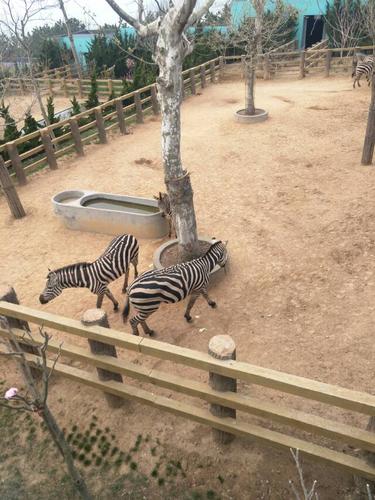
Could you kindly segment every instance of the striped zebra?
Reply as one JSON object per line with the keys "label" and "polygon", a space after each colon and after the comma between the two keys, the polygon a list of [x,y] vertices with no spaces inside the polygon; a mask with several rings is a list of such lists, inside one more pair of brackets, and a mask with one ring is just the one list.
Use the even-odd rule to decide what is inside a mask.
{"label": "striped zebra", "polygon": [[176,238],[176,233],[174,223],[172,209],[170,203],[169,195],[167,193],[163,193],[159,192],[159,196],[154,196],[154,198],[158,203],[158,207],[162,214],[162,216],[166,218],[169,226],[169,232],[168,237],[170,238],[172,234],[172,227],[175,236]]}
{"label": "striped zebra", "polygon": [[353,71],[352,76],[354,78],[353,85],[354,89],[356,84],[360,87],[360,80],[363,75],[365,75],[369,86],[370,84],[373,71],[374,60],[374,56],[367,56],[360,60]]}
{"label": "striped zebra", "polygon": [[48,273],[46,286],[39,298],[41,304],[46,304],[62,293],[63,289],[80,287],[87,288],[93,293],[97,295],[97,308],[101,307],[105,295],[114,303],[114,310],[118,310],[118,303],[108,288],[108,284],[121,276],[125,273],[125,278],[122,290],[124,294],[128,285],[129,266],[131,262],[134,266],[135,278],[138,274],[137,270],[139,246],[135,236],[124,234],[113,239],[106,250],[98,259],[91,263],[86,262],[82,262],[66,266],[55,270]]}
{"label": "striped zebra", "polygon": [[127,290],[128,296],[123,313],[123,319],[126,323],[131,304],[137,313],[130,319],[133,335],[139,335],[138,324],[140,323],[145,333],[151,336],[155,334],[147,325],[146,319],[159,308],[161,303],[176,303],[191,295],[184,316],[188,323],[192,321],[190,312],[199,295],[202,294],[210,307],[215,308],[217,304],[208,296],[207,289],[211,272],[217,265],[224,267],[227,260],[226,243],[219,241],[214,241],[208,250],[202,257],[163,269],[147,271],[134,280]]}

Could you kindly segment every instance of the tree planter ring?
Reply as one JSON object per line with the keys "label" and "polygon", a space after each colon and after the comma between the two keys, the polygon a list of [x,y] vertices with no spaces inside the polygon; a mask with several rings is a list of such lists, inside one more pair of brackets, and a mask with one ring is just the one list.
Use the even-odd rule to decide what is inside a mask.
{"label": "tree planter ring", "polygon": [[[161,261],[163,253],[168,249],[178,244],[178,239],[172,239],[163,244],[159,247],[157,249],[154,253],[153,258],[153,263],[154,269],[163,269],[164,267]],[[217,265],[211,273],[210,284],[215,283],[223,277],[228,270],[229,257],[226,264],[225,269]],[[200,242],[204,242],[211,243],[213,239],[207,237],[199,236],[198,238]]]}
{"label": "tree planter ring", "polygon": [[268,111],[264,110],[260,108],[256,108],[255,113],[256,114],[252,115],[246,114],[246,109],[243,109],[236,111],[235,116],[236,121],[240,123],[256,123],[264,121],[268,118]]}

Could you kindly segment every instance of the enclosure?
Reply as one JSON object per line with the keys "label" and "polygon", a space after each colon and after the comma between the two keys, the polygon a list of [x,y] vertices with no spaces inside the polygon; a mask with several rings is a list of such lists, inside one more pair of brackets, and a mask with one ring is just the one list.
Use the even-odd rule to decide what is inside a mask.
{"label": "enclosure", "polygon": [[[202,94],[186,101],[182,109],[183,160],[192,177],[199,233],[229,240],[230,272],[211,291],[218,304],[217,310],[208,310],[203,300],[197,302],[192,326],[183,321],[183,304],[165,307],[150,318],[160,340],[206,352],[209,339],[216,334],[230,334],[237,344],[237,359],[357,390],[373,393],[373,337],[375,281],[373,267],[375,256],[374,174],[372,168],[359,166],[369,100],[369,89],[365,87],[352,91],[350,77],[290,79],[260,82],[257,86],[257,100],[271,114],[268,121],[249,128],[233,121],[233,114],[243,99],[243,84],[228,76],[224,82],[207,87]],[[150,117],[141,125],[134,126],[131,135],[113,137],[108,143],[88,146],[84,158],[62,157],[58,170],[40,172],[31,177],[29,183],[17,190],[29,216],[18,221],[12,220],[4,199],[0,198],[0,256],[1,280],[15,287],[22,304],[39,309],[38,297],[44,286],[48,267],[52,269],[77,261],[93,260],[105,249],[110,237],[97,234],[69,231],[46,206],[54,194],[74,187],[103,192],[120,193],[149,198],[163,189],[158,117]],[[274,498],[288,498],[288,479],[295,478],[294,467],[287,453],[239,439],[224,449],[215,445],[206,427],[130,403],[122,409],[109,413],[101,394],[58,378],[51,391],[51,403],[65,426],[83,420],[92,410],[115,431],[122,446],[128,444],[134,435],[145,431],[160,440],[174,457],[185,461],[193,485],[210,487],[231,498],[261,498],[269,486]],[[304,461],[306,478],[319,480],[321,498],[343,498],[353,483],[351,477],[333,468]],[[44,309],[79,320],[84,311],[94,306],[96,298],[84,289],[67,290]],[[152,265],[152,253],[162,240],[140,240],[140,271],[148,270]],[[194,369],[142,358],[138,361],[152,367],[170,368],[186,377],[196,377]],[[119,330],[130,331],[105,300],[111,326]],[[365,426],[366,422],[339,410],[341,421]],[[239,388],[245,394],[262,396],[259,389],[244,384]],[[116,297],[122,299],[120,279],[110,287]],[[321,414],[321,404],[314,403],[301,409]],[[13,365],[9,363],[7,381],[14,384]],[[126,359],[136,359],[138,354],[121,352]],[[275,392],[270,398],[276,403],[282,400]]]}

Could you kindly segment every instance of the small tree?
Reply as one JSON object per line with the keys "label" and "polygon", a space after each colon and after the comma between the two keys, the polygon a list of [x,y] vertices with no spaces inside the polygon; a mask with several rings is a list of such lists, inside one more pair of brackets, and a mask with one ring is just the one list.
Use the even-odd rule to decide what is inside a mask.
{"label": "small tree", "polygon": [[73,96],[73,99],[70,101],[72,105],[71,116],[74,116],[80,113],[81,113],[81,107],[76,97],[77,96]]}
{"label": "small tree", "polygon": [[94,72],[91,77],[91,85],[89,94],[87,99],[85,102],[85,108],[87,109],[91,109],[98,106],[99,104],[99,100],[97,95],[98,89],[96,74],[95,72]]}
{"label": "small tree", "polygon": [[17,127],[16,122],[9,112],[9,105],[5,106],[3,102],[0,111],[0,116],[4,121],[4,126],[3,141],[4,143],[8,142],[13,141],[20,137],[21,133]]}
{"label": "small tree", "polygon": [[39,364],[42,374],[42,387],[39,389],[37,384],[34,379],[25,355],[21,348],[17,337],[12,331],[6,318],[0,315],[0,324],[2,328],[8,331],[8,337],[10,341],[7,346],[8,352],[0,351],[1,356],[17,359],[27,390],[25,395],[20,394],[17,388],[13,387],[7,390],[3,398],[0,398],[0,405],[12,410],[36,413],[40,416],[47,428],[54,442],[66,463],[69,474],[77,491],[84,500],[91,500],[92,498],[88,490],[84,480],[75,466],[72,454],[63,432],[60,428],[47,403],[49,388],[49,380],[59,356],[58,354],[51,368],[48,367],[48,362],[46,354],[50,336],[40,328],[40,333],[43,340],[41,345],[35,342],[30,332],[25,330],[25,340],[37,350],[40,358]]}
{"label": "small tree", "polygon": [[[55,109],[53,96],[49,96],[47,99],[47,113],[48,121],[50,125],[57,123],[60,121],[60,117],[55,116]],[[63,127],[58,127],[53,129],[53,134],[57,137],[63,134],[65,132],[64,131]]]}
{"label": "small tree", "polygon": [[[30,111],[28,111],[25,116],[24,123],[22,130],[23,134],[26,135],[30,134],[38,130],[40,126],[32,115]],[[40,137],[35,137],[25,142],[20,145],[20,151],[25,152],[36,147],[40,144]]]}
{"label": "small tree", "polygon": [[285,38],[292,37],[296,29],[297,15],[296,9],[283,3],[282,0],[276,0],[273,12],[264,10],[268,0],[250,0],[251,6],[255,13],[255,17],[250,17],[243,22],[239,29],[234,35],[234,43],[243,49],[245,53],[244,64],[246,85],[245,114],[252,115],[256,114],[254,91],[256,76],[256,70],[257,64],[261,59],[266,50],[270,50],[283,43]]}

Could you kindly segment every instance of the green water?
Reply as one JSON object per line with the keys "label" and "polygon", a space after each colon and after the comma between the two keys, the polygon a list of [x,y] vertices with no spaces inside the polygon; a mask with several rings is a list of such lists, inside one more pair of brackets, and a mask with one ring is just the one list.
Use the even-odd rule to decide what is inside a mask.
{"label": "green water", "polygon": [[96,198],[85,201],[82,206],[104,209],[135,213],[138,214],[151,214],[159,212],[159,208],[154,206],[145,205],[140,203],[134,203],[125,201],[115,200],[103,198]]}

